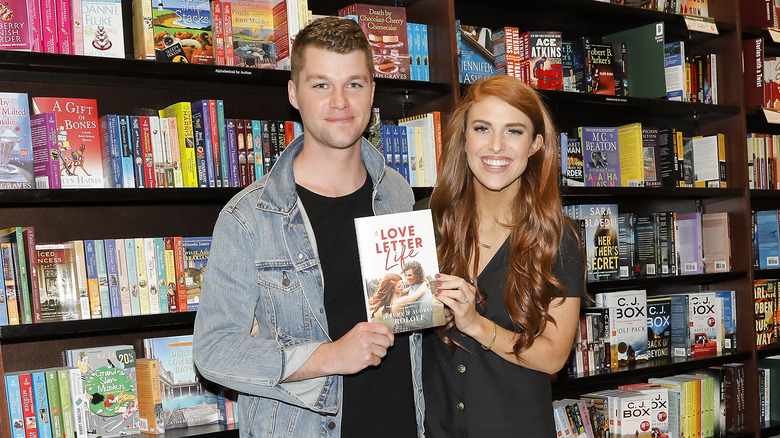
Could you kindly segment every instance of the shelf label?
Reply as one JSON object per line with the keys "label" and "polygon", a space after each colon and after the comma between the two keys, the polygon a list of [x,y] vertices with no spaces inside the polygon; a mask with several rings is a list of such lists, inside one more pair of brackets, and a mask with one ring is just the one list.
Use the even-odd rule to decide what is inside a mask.
{"label": "shelf label", "polygon": [[780,124],[780,109],[774,108],[768,108],[764,107],[762,109],[766,119],[767,123],[776,124]]}
{"label": "shelf label", "polygon": [[688,30],[692,31],[696,31],[706,33],[715,34],[719,34],[717,27],[713,18],[709,17],[705,17],[689,15],[683,15],[686,25]]}

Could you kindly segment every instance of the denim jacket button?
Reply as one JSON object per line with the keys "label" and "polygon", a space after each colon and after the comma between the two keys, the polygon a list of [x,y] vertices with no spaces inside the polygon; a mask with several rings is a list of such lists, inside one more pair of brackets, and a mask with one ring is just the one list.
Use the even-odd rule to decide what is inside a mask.
{"label": "denim jacket button", "polygon": [[320,314],[324,314],[324,309],[322,308],[320,308],[319,311]]}
{"label": "denim jacket button", "polygon": [[327,426],[328,428],[328,429],[332,430],[335,429],[336,425],[335,422],[329,422]]}
{"label": "denim jacket button", "polygon": [[301,253],[299,253],[298,256],[299,259],[303,259],[304,255]]}
{"label": "denim jacket button", "polygon": [[289,278],[285,277],[282,281],[282,285],[285,286],[285,287],[290,285],[290,281]]}

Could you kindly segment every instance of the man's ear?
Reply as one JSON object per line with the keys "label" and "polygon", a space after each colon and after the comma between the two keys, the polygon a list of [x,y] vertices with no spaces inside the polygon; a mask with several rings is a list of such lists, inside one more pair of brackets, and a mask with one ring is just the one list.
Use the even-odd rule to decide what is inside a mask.
{"label": "man's ear", "polygon": [[294,83],[292,79],[288,80],[288,99],[290,103],[294,108],[299,109],[297,102],[296,88]]}

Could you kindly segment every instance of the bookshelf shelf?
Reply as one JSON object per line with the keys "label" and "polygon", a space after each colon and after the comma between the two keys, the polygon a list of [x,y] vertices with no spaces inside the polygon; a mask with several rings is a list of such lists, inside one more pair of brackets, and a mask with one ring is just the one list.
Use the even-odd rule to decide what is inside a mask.
{"label": "bookshelf shelf", "polygon": [[664,289],[671,287],[681,292],[689,289],[699,290],[701,285],[715,284],[747,278],[749,273],[745,271],[730,271],[732,272],[685,275],[672,275],[661,277],[642,278],[607,281],[594,281],[588,282],[588,293],[649,288],[660,288]]}

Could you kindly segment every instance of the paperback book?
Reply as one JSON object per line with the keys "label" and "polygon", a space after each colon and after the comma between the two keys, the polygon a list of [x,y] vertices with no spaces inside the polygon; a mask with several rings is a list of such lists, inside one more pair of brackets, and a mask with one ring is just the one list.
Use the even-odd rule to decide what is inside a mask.
{"label": "paperback book", "polygon": [[204,64],[214,64],[214,58],[210,5],[209,0],[158,0],[152,12],[154,43],[156,60],[161,61]]}
{"label": "paperback book", "polygon": [[575,219],[579,220],[584,233],[584,242],[587,264],[587,276],[589,281],[616,280],[620,278],[619,265],[618,216],[618,204],[593,204],[591,205],[579,205],[573,206]]}
{"label": "paperback book", "polygon": [[585,186],[592,187],[616,187],[621,185],[621,175],[618,142],[618,127],[588,127],[584,126],[579,128],[579,135],[582,146],[582,154],[584,162],[584,178]]}
{"label": "paperback book", "polygon": [[433,226],[430,209],[410,212],[355,218],[355,224],[368,322],[381,322],[397,333],[420,329],[444,324],[444,305],[433,297],[437,285],[434,276],[439,270]]}
{"label": "paperback book", "polygon": [[27,189],[34,188],[33,152],[30,125],[30,114],[28,102],[28,95],[24,93],[12,93],[0,92],[0,189]]}
{"label": "paperback book", "polygon": [[611,342],[612,348],[617,348],[618,366],[646,362],[648,358],[648,325],[646,309],[646,290],[631,290],[624,291],[601,293],[596,293],[596,305],[610,308],[612,338]]}
{"label": "paperback book", "polygon": [[140,432],[135,366],[136,356],[132,345],[114,345],[90,348],[66,350],[65,355],[68,366],[75,367],[80,371],[84,394],[72,394],[72,398],[87,401],[88,437],[116,437],[136,434]]}
{"label": "paperback book", "polygon": [[184,269],[186,289],[187,305],[186,309],[182,307],[179,311],[196,311],[198,307],[202,279],[205,272],[211,244],[211,237],[182,237]]}
{"label": "paperback book", "polygon": [[38,265],[38,278],[39,284],[41,316],[45,321],[73,320],[80,319],[81,315],[80,307],[79,292],[76,275],[75,250],[73,242],[66,242],[62,243],[40,244],[35,245]]}
{"label": "paperback book", "polygon": [[357,20],[367,37],[373,53],[374,77],[394,79],[410,79],[409,71],[410,67],[407,31],[406,7],[382,6],[356,3],[339,10],[339,16],[352,15],[357,16]]}

